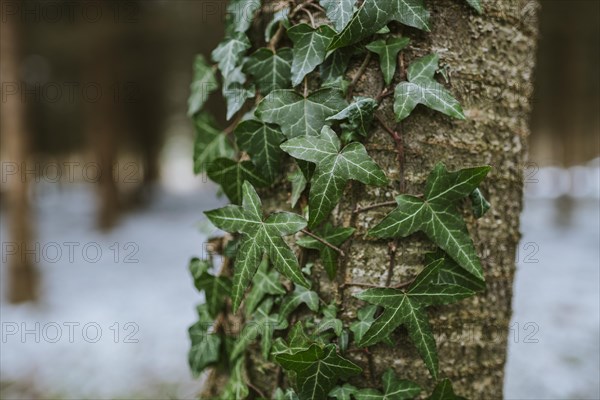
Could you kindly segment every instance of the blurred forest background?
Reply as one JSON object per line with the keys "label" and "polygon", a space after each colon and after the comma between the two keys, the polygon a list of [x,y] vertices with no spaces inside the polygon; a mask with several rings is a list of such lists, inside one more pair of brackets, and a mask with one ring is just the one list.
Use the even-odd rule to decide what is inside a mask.
{"label": "blurred forest background", "polygon": [[[227,2],[194,0],[57,1],[1,0],[1,10],[1,218],[2,252],[0,394],[2,399],[83,398],[193,398],[201,383],[192,379],[187,367],[187,327],[194,322],[194,304],[200,302],[186,268],[190,255],[200,255],[211,231],[200,212],[223,203],[206,177],[194,177],[192,160],[194,127],[186,112],[194,56],[200,52],[208,58],[222,37]],[[526,188],[511,334],[505,389],[506,399],[600,399],[599,291],[600,191],[600,1],[591,0],[542,0],[541,29],[536,76],[531,88],[534,111],[531,122],[530,163],[522,167]],[[214,95],[208,106],[223,123],[224,101]],[[527,0],[514,0],[523,16],[527,11]]]}

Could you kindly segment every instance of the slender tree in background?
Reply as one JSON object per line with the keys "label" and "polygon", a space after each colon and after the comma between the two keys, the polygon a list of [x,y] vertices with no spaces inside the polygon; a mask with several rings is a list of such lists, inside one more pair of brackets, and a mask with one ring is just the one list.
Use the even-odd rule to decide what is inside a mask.
{"label": "slender tree in background", "polygon": [[[195,374],[212,367],[204,396],[228,398],[262,397],[287,398],[413,398],[452,399],[455,393],[474,399],[502,399],[503,377],[519,229],[529,112],[529,88],[534,62],[537,3],[504,0],[491,2],[444,0],[424,4],[420,1],[329,1],[279,2],[266,5],[240,0],[231,3],[226,40],[212,53],[213,68],[201,56],[196,60],[189,114],[194,117],[198,133],[195,154],[196,173],[206,172],[234,204],[205,214],[218,227],[233,234],[214,247],[227,257],[218,274],[211,269],[212,259],[193,259],[190,266],[197,288],[205,292],[207,302],[198,308],[200,321],[191,328],[190,364]],[[231,125],[221,132],[201,109],[209,93],[217,88],[216,68],[220,73]]]}

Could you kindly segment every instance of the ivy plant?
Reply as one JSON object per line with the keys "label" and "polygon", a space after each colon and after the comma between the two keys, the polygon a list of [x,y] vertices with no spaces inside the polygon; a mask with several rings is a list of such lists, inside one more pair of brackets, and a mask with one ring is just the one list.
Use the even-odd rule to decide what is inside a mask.
{"label": "ivy plant", "polygon": [[[451,382],[443,376],[427,309],[461,301],[485,290],[485,271],[469,233],[464,210],[465,199],[469,197],[474,218],[482,218],[491,207],[481,187],[491,167],[479,166],[449,171],[441,159],[430,172],[420,196],[396,191],[395,209],[382,218],[368,218],[367,238],[394,243],[421,231],[438,249],[422,256],[425,267],[407,284],[378,286],[351,292],[360,305],[353,318],[341,313],[346,305],[323,300],[314,280],[329,279],[328,285],[362,285],[339,281],[338,264],[347,260],[343,247],[360,230],[354,218],[332,218],[335,208],[349,205],[344,196],[350,181],[353,188],[378,187],[391,192],[402,186],[385,174],[369,141],[377,125],[390,134],[398,156],[398,170],[403,171],[402,133],[387,126],[381,117],[386,97],[393,95],[393,113],[400,124],[421,104],[454,119],[467,118],[459,102],[446,85],[436,79],[441,57],[412,48],[407,29],[399,34],[398,24],[429,33],[432,18],[423,0],[319,0],[280,2],[272,8],[257,0],[230,0],[224,39],[211,54],[212,65],[203,55],[195,57],[187,111],[197,132],[193,153],[195,174],[205,173],[232,203],[204,214],[218,228],[227,233],[213,251],[223,257],[219,271],[213,264],[213,252],[206,259],[192,258],[189,268],[196,289],[204,294],[204,303],[197,307],[198,321],[188,329],[191,342],[188,361],[195,377],[210,367],[228,374],[219,396],[224,399],[265,398],[296,400],[333,398],[340,400],[409,400],[428,392],[431,399],[464,399],[454,393]],[[354,354],[377,344],[392,345],[406,332],[434,381],[430,387],[401,378],[397,369],[387,369],[379,381],[367,380]],[[366,68],[377,64],[385,86],[379,96],[353,95]],[[203,108],[219,88],[226,101],[228,126],[223,128]],[[250,380],[248,361],[261,371],[279,370],[270,394]],[[275,198],[281,210],[267,215],[263,210],[263,200]],[[466,0],[480,14],[483,10],[479,0]],[[253,23],[259,14],[267,23],[261,26]],[[289,194],[275,191],[289,186]],[[404,69],[404,55],[411,58]]]}

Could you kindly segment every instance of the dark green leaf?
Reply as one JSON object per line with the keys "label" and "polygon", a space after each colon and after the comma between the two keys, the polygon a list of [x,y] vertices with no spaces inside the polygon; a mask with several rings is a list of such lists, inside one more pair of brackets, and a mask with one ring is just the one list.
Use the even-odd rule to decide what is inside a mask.
{"label": "dark green leaf", "polygon": [[335,37],[329,47],[329,50],[347,46],[358,42],[376,33],[391,21],[398,21],[406,25],[429,31],[429,14],[425,8],[423,0],[388,0],[384,1],[376,0],[365,0],[359,9],[354,15],[344,30]]}
{"label": "dark green leaf", "polygon": [[430,54],[415,61],[408,67],[408,82],[402,82],[397,85],[395,89],[394,111],[399,122],[409,116],[410,114],[418,104],[423,104],[435,110],[458,119],[465,119],[462,108],[458,102],[444,86],[434,80],[433,77],[438,68],[439,57],[435,54]]}
{"label": "dark green leaf", "polygon": [[286,320],[289,315],[299,306],[304,303],[312,312],[317,312],[319,308],[319,299],[317,293],[301,286],[296,285],[294,291],[288,294],[284,299],[281,305],[279,313],[282,320]]}
{"label": "dark green leaf", "polygon": [[230,158],[234,156],[235,152],[226,135],[221,131],[216,128],[214,120],[209,114],[201,113],[194,117],[196,136],[194,146],[194,172],[198,174],[207,170],[211,163],[218,158]]}
{"label": "dark green leaf", "polygon": [[299,396],[301,400],[310,399],[325,399],[332,388],[339,379],[346,379],[358,374],[362,371],[360,367],[349,361],[343,358],[336,353],[335,345],[330,344],[322,348],[319,345],[313,344],[306,350],[292,354],[282,353],[275,356],[275,359],[285,370],[294,372],[296,377],[296,385],[299,392]]}
{"label": "dark green leaf", "polygon": [[195,286],[200,291],[204,291],[206,305],[211,317],[215,318],[225,303],[226,299],[230,296],[231,282],[227,277],[213,275],[208,272],[211,265],[209,261],[205,260],[201,260],[197,258],[193,258],[190,262],[189,269],[193,277]]}
{"label": "dark green leaf", "polygon": [[468,4],[476,10],[479,14],[483,13],[483,10],[481,5],[480,0],[467,0]]}
{"label": "dark green leaf", "polygon": [[429,398],[429,400],[468,400],[462,396],[458,396],[454,393],[451,382],[447,379],[444,379],[437,385],[432,394]]}
{"label": "dark green leaf", "polygon": [[269,262],[268,257],[264,256],[262,261],[255,275],[252,280],[252,287],[245,300],[245,313],[248,318],[252,315],[259,303],[263,300],[266,295],[284,295],[286,292],[279,279],[279,273],[275,271],[268,271]]}
{"label": "dark green leaf", "polygon": [[354,395],[357,400],[399,400],[412,399],[420,393],[421,389],[418,385],[411,381],[398,379],[392,369],[387,369],[382,378],[383,386],[383,393],[374,389],[362,389],[356,393]]}
{"label": "dark green leaf", "polygon": [[351,58],[356,50],[351,47],[347,47],[333,52],[332,54],[328,56],[320,67],[320,75],[323,85],[332,84],[339,78],[343,78],[348,67]]}
{"label": "dark green leaf", "polygon": [[337,318],[337,308],[334,303],[324,307],[322,311],[324,316],[321,320],[317,326],[316,333],[319,334],[325,332],[332,329],[336,336],[340,336],[343,328],[343,324],[341,320]]}
{"label": "dark green leaf", "polygon": [[249,395],[249,390],[247,385],[244,380],[244,357],[241,357],[236,360],[232,369],[230,375],[229,379],[220,397],[221,400],[244,399]]}
{"label": "dark green leaf", "polygon": [[239,162],[225,158],[218,158],[207,165],[207,173],[209,178],[220,185],[223,191],[232,203],[239,204],[242,199],[242,186],[245,181],[249,182],[253,185],[260,187],[266,186],[270,183],[257,172],[253,164],[249,161],[243,161]]}
{"label": "dark green leaf", "polygon": [[379,55],[380,65],[386,85],[391,84],[396,70],[398,61],[397,59],[398,53],[408,45],[411,40],[407,38],[402,38],[392,37],[385,40],[381,39],[373,42],[366,46],[367,49]]}
{"label": "dark green leaf", "polygon": [[483,270],[464,221],[456,208],[456,203],[476,189],[490,170],[489,166],[462,169],[455,172],[448,172],[443,164],[439,163],[430,174],[426,186],[424,200],[410,195],[401,195],[396,198],[398,207],[393,211],[380,223],[368,232],[370,236],[381,238],[404,237],[421,230],[435,243],[453,258],[462,267],[477,278],[483,281]]}
{"label": "dark green leaf", "polygon": [[219,87],[213,71],[212,66],[208,65],[203,55],[197,55],[195,59],[193,67],[194,71],[194,76],[190,88],[191,92],[188,101],[188,115],[191,116],[201,110],[209,95]]}
{"label": "dark green leaf", "polygon": [[293,206],[294,208],[302,193],[306,189],[307,181],[304,175],[300,169],[298,169],[288,174],[287,178],[289,182],[291,182],[292,185],[291,198],[290,200],[292,208]]}
{"label": "dark green leaf", "polygon": [[259,103],[256,114],[263,122],[278,124],[287,138],[292,138],[300,136],[319,136],[321,130],[324,125],[331,125],[327,118],[337,113],[348,105],[340,91],[335,89],[321,89],[305,98],[293,90],[274,90]]}
{"label": "dark green leaf", "polygon": [[491,207],[491,205],[486,199],[481,192],[479,188],[476,188],[469,196],[471,200],[472,204],[473,215],[477,218],[484,216]]}
{"label": "dark green leaf", "polygon": [[[315,239],[309,236],[304,236],[296,241],[296,244],[302,247],[317,250],[320,252],[321,259],[329,278],[333,280],[336,274],[337,268],[338,253],[330,247]],[[324,227],[324,228],[315,232],[314,233],[332,245],[339,247],[354,233],[355,229],[353,228],[334,227],[328,222]]]}
{"label": "dark green leaf", "polygon": [[347,120],[348,122],[343,128],[358,133],[361,135],[366,137],[373,121],[373,114],[379,105],[376,100],[366,97],[355,97],[353,103],[335,115],[328,118],[327,120]]}
{"label": "dark green leaf", "polygon": [[227,110],[226,117],[228,121],[240,110],[247,100],[255,97],[255,89],[253,85],[248,88],[245,87],[241,84],[236,82],[224,84],[222,92],[227,104]]}
{"label": "dark green leaf", "polygon": [[227,9],[227,13],[230,18],[228,22],[233,30],[236,32],[246,32],[250,27],[254,18],[254,16],[261,6],[261,0],[230,0]]}
{"label": "dark green leaf", "polygon": [[276,126],[267,124],[257,120],[247,120],[242,122],[235,128],[234,132],[239,147],[250,155],[252,161],[262,176],[273,182],[281,172],[280,168],[282,155],[284,154],[279,145],[286,139]]}
{"label": "dark green leaf", "polygon": [[242,206],[230,205],[220,209],[205,212],[210,221],[217,227],[231,233],[237,232],[244,235],[235,261],[232,294],[233,309],[235,313],[241,302],[242,298],[262,259],[264,253],[267,253],[277,270],[297,284],[304,286],[309,286],[300,269],[296,256],[281,237],[292,234],[306,227],[306,221],[298,215],[285,212],[271,214],[268,218],[264,219],[260,198],[250,183],[244,181],[243,188],[243,199]]}
{"label": "dark green leaf", "polygon": [[349,384],[345,384],[342,386],[338,386],[334,388],[329,392],[328,396],[335,398],[338,400],[351,400],[351,396],[356,394],[358,390],[357,388]]}
{"label": "dark green leaf", "polygon": [[272,20],[270,21],[265,30],[265,42],[269,42],[273,37],[275,28],[281,23],[285,28],[289,28],[290,24],[289,19],[289,7],[285,7],[275,13]]}
{"label": "dark green leaf", "polygon": [[240,66],[244,52],[251,47],[251,45],[245,33],[241,32],[237,32],[230,37],[221,42],[217,48],[212,53],[212,57],[213,61],[218,63],[220,71],[224,77],[228,78],[235,69]]}
{"label": "dark green leaf", "polygon": [[213,325],[213,321],[208,310],[208,306],[204,304],[197,308],[199,317],[199,321],[190,327],[188,331],[191,341],[191,347],[188,354],[188,359],[191,370],[194,376],[198,377],[205,368],[217,362],[219,358],[219,351],[221,339],[218,335],[208,332]]}
{"label": "dark green leaf", "polygon": [[387,179],[381,169],[368,155],[366,150],[362,144],[355,142],[348,145],[340,151],[341,145],[337,135],[328,126],[324,126],[319,138],[301,137],[289,140],[281,145],[282,149],[295,158],[315,163],[316,169],[311,180],[311,186],[309,198],[309,226],[313,227],[324,220],[338,203],[348,180],[356,180],[366,184],[381,186],[387,184]]}
{"label": "dark green leaf", "polygon": [[354,5],[356,2],[356,0],[319,0],[320,5],[326,10],[326,14],[329,19],[334,23],[335,30],[338,32],[342,31],[348,23],[352,17],[354,10]]}
{"label": "dark green leaf", "polygon": [[475,277],[459,265],[442,250],[438,249],[439,250],[433,253],[428,253],[425,255],[426,263],[430,264],[439,259],[443,259],[443,263],[439,265],[436,279],[433,283],[440,284],[444,284],[461,286],[474,292],[479,292],[485,290],[485,282]]}
{"label": "dark green leaf", "polygon": [[279,49],[275,54],[272,50],[265,48],[261,48],[251,55],[245,63],[245,69],[254,79],[262,95],[265,96],[275,89],[286,89],[290,87],[291,77],[292,51],[288,48]]}
{"label": "dark green leaf", "polygon": [[315,29],[306,24],[299,24],[288,29],[287,34],[290,39],[294,44],[292,51],[293,53],[293,60],[291,69],[293,86],[299,85],[307,74],[311,72],[324,61],[327,53],[327,49],[335,33],[329,26],[323,25]]}

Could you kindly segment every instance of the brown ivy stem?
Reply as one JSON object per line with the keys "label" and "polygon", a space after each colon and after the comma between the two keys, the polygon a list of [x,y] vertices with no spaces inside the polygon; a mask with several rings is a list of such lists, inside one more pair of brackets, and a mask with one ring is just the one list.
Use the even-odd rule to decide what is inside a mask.
{"label": "brown ivy stem", "polygon": [[[268,43],[267,47],[274,52],[275,52],[277,45],[283,36],[284,32],[285,32],[285,28],[281,22],[275,34]],[[307,6],[313,3],[315,0],[307,0],[292,10],[288,15],[288,19],[291,19]]]}
{"label": "brown ivy stem", "polygon": [[349,85],[348,89],[347,98],[349,102],[352,98],[353,92],[356,85],[358,81],[364,73],[371,59],[371,52],[368,52],[365,58],[359,68],[359,69]]}
{"label": "brown ivy stem", "polygon": [[246,381],[245,383],[252,389],[262,398],[267,398],[267,396],[257,387],[251,383],[250,378],[249,380],[246,376],[245,382]]}
{"label": "brown ivy stem", "polygon": [[378,103],[380,103],[382,99],[395,93],[394,92],[394,91],[389,88],[385,87],[381,92],[375,99]]}
{"label": "brown ivy stem", "polygon": [[359,213],[378,208],[382,207],[397,206],[397,202],[395,201],[387,201],[389,202],[378,203],[363,207],[356,208],[353,212],[354,213]]}
{"label": "brown ivy stem", "polygon": [[345,253],[339,248],[328,242],[322,238],[312,233],[305,229],[303,229],[299,231],[313,238],[328,247],[334,250],[339,253],[342,257],[345,257]]}
{"label": "brown ivy stem", "polygon": [[302,11],[309,17],[311,24],[312,28],[315,29],[316,27],[315,21],[313,16],[311,12],[305,8],[303,8]]}

